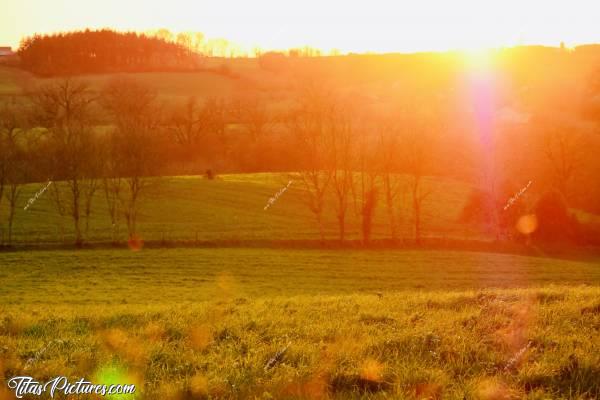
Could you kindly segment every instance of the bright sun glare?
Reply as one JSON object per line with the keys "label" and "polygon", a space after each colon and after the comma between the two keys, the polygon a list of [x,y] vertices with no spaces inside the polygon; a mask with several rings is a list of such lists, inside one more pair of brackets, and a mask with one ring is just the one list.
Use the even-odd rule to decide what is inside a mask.
{"label": "bright sun glare", "polygon": [[[122,30],[146,31],[166,28],[176,32],[186,31],[203,32],[210,38],[224,38],[247,50],[257,47],[264,49],[284,49],[308,45],[327,52],[334,48],[344,52],[403,52],[490,48],[526,44],[544,44],[556,46],[563,41],[569,45],[594,42],[600,40],[600,26],[597,22],[600,6],[597,0],[580,0],[551,2],[536,0],[524,2],[516,0],[488,1],[459,0],[446,2],[432,0],[404,1],[373,0],[368,2],[333,0],[328,1],[308,0],[302,1],[258,0],[251,2],[235,0],[208,1],[174,0],[167,2],[160,0],[59,0],[50,2],[43,0],[16,1],[4,1],[0,15],[0,44],[17,46],[21,37],[40,32],[45,33],[78,29],[107,27]],[[474,60],[483,61],[478,54]]]}
{"label": "bright sun glare", "polygon": [[464,50],[462,53],[466,62],[467,66],[472,70],[477,71],[484,71],[489,70],[493,63],[493,49],[482,48],[478,49]]}

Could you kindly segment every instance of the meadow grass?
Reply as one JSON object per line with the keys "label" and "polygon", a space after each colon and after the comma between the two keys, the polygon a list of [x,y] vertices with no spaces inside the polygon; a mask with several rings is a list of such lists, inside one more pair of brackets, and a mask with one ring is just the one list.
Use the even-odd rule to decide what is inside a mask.
{"label": "meadow grass", "polygon": [[[432,251],[340,251],[241,249],[171,249],[134,251],[108,250],[12,252],[0,254],[0,371],[5,377],[26,374],[43,381],[58,375],[104,381],[109,374],[113,382],[138,384],[137,398],[148,399],[487,399],[591,399],[600,397],[600,269],[597,262],[579,262],[494,254]],[[5,388],[0,400],[13,398]]]}
{"label": "meadow grass", "polygon": [[[319,231],[314,218],[305,204],[301,183],[295,180],[273,206],[263,210],[270,198],[294,178],[288,174],[270,173],[220,175],[217,180],[211,181],[198,176],[168,177],[155,179],[142,202],[138,226],[140,236],[146,241],[203,240],[271,240],[282,239],[313,240],[319,238]],[[23,209],[29,199],[47,183],[31,183],[24,187],[16,212],[13,231],[13,236],[15,244],[61,243],[61,225],[65,243],[74,243],[74,231],[69,216],[59,217],[49,191],[41,195],[27,210]],[[453,238],[485,238],[477,227],[457,222],[471,187],[459,182],[445,179],[427,178],[424,184],[428,189],[434,190],[437,195],[424,205],[422,228],[425,235]],[[96,194],[86,240],[90,242],[110,242],[112,238],[112,229],[103,193],[100,189]],[[399,220],[399,232],[402,237],[412,238],[412,213],[408,199],[400,199],[398,212]],[[389,238],[386,210],[381,204],[376,210],[373,231],[373,238]],[[327,239],[335,239],[339,236],[332,199],[328,199],[324,219]],[[360,239],[360,211],[350,207],[347,218],[347,239]],[[125,223],[119,223],[118,239],[124,242],[127,238]],[[0,205],[0,220],[4,220],[8,212],[6,202]],[[6,226],[0,225],[0,235],[3,227],[6,236]]]}
{"label": "meadow grass", "polygon": [[233,286],[238,296],[251,298],[304,295],[330,295],[402,290],[406,291],[419,290],[423,291],[544,286],[549,284],[568,285],[596,284],[600,283],[600,270],[598,261],[583,262],[487,253],[446,251],[343,251],[218,248],[214,249],[149,249],[139,252],[120,249],[73,251],[44,251],[0,253],[0,281],[2,285],[0,300],[3,304],[137,304],[205,301],[214,298],[219,289],[218,283],[223,279]]}
{"label": "meadow grass", "polygon": [[135,383],[139,391],[136,398],[159,399],[191,399],[214,398],[239,399],[441,399],[560,399],[596,399],[600,394],[600,344],[597,339],[600,326],[600,290],[596,287],[494,290],[447,292],[419,292],[251,299],[237,296],[222,282],[220,294],[210,301],[198,303],[181,302],[164,305],[67,306],[29,305],[3,306],[0,339],[2,370],[7,377],[25,373],[43,381],[59,375],[100,381],[104,370],[119,371],[110,383]]}

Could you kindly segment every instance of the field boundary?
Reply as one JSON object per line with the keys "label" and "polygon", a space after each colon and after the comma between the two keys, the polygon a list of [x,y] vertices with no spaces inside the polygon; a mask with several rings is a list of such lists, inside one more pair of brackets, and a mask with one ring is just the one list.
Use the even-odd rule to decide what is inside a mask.
{"label": "field boundary", "polygon": [[[600,261],[600,248],[595,246],[563,247],[553,247],[549,248],[504,241],[485,241],[430,238],[421,240],[420,245],[411,239],[398,240],[384,239],[375,239],[366,244],[359,240],[310,240],[299,239],[279,240],[239,240],[233,239],[211,240],[153,240],[143,242],[143,248],[152,249],[191,248],[252,248],[306,250],[403,250],[407,251],[420,250],[466,251],[505,254],[584,261],[596,260]],[[126,249],[130,247],[128,243],[124,241],[117,242],[101,242],[85,243],[79,247],[74,244],[21,244],[9,246],[0,246],[0,253],[6,252],[62,250]]]}

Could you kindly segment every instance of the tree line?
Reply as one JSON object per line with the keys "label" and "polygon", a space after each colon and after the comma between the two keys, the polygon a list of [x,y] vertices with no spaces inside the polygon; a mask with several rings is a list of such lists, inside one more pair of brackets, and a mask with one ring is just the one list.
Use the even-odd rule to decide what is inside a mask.
{"label": "tree line", "polygon": [[[156,177],[164,175],[202,173],[208,169],[219,170],[235,168],[226,160],[238,160],[238,168],[261,168],[246,163],[253,159],[267,164],[270,157],[255,157],[252,153],[284,144],[266,138],[267,126],[275,124],[262,101],[252,96],[227,101],[215,98],[201,99],[192,96],[180,103],[166,104],[159,100],[155,92],[135,79],[116,77],[99,90],[92,90],[87,81],[68,78],[60,79],[33,89],[23,96],[14,97],[0,104],[0,205],[5,201],[8,209],[5,243],[11,244],[14,220],[24,185],[31,182],[54,181],[47,191],[60,218],[58,223],[71,218],[76,245],[82,245],[88,235],[92,213],[100,193],[106,203],[115,241],[118,236],[119,221],[124,221],[130,239],[137,237],[140,204],[149,187],[157,182]],[[285,159],[287,155],[274,153],[270,160]],[[228,125],[238,126],[233,133],[227,130]],[[58,230],[64,239],[65,227],[61,225]]]}
{"label": "tree line", "polygon": [[[319,85],[306,84],[295,94],[293,104],[281,113],[274,113],[262,98],[251,95],[230,100],[189,98],[182,102],[165,105],[148,86],[133,79],[116,77],[96,92],[83,80],[61,79],[37,88],[0,106],[0,201],[6,202],[8,210],[6,243],[11,244],[13,223],[24,183],[52,180],[47,190],[61,223],[70,218],[78,247],[87,240],[93,212],[100,198],[105,202],[112,228],[113,242],[118,240],[120,223],[124,222],[130,241],[138,236],[138,219],[141,205],[150,187],[160,181],[155,177],[179,174],[197,174],[209,169],[216,171],[291,171],[300,184],[304,203],[314,218],[321,240],[326,239],[325,218],[328,207],[335,215],[339,241],[347,240],[347,223],[351,214],[358,218],[363,243],[371,240],[375,211],[379,207],[385,214],[391,240],[400,240],[401,208],[410,208],[413,238],[418,244],[423,236],[423,216],[436,194],[426,180],[431,175],[449,176],[451,161],[468,153],[476,156],[463,159],[475,167],[474,190],[467,201],[461,217],[465,222],[485,225],[491,235],[499,240],[519,233],[514,230],[520,216],[536,211],[545,212],[544,223],[560,221],[553,229],[575,235],[580,228],[568,210],[583,191],[576,185],[584,170],[579,158],[587,148],[581,134],[572,125],[541,124],[544,170],[526,178],[550,193],[534,205],[520,200],[506,210],[506,201],[521,189],[516,172],[526,164],[509,165],[517,142],[504,127],[494,147],[486,141],[462,152],[467,142],[459,136],[443,133],[453,131],[453,113],[448,110],[445,99],[432,95],[408,99],[389,111],[373,109],[359,99]],[[511,148],[502,152],[502,140]],[[60,231],[64,239],[64,228],[61,224]]]}
{"label": "tree line", "polygon": [[42,75],[60,75],[94,73],[188,70],[197,68],[199,61],[199,56],[191,52],[189,48],[180,43],[168,41],[160,37],[132,32],[117,32],[109,29],[95,30],[87,30],[83,31],[31,36],[23,39],[18,50],[21,67],[29,71]]}

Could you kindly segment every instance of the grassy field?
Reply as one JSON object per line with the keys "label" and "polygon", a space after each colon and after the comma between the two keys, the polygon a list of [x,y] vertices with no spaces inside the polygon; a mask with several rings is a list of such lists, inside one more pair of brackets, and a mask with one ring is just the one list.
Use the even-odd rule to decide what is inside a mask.
{"label": "grassy field", "polygon": [[382,298],[372,295],[320,296],[249,300],[224,296],[213,301],[197,304],[184,303],[171,305],[66,307],[45,305],[4,307],[0,336],[4,375],[13,376],[23,371],[43,381],[55,376],[88,377],[96,382],[103,382],[106,371],[113,371],[111,383],[136,383],[139,390],[137,398],[170,399],[218,398],[239,399],[337,398],[478,399],[548,398],[595,399],[600,395],[598,330],[600,322],[599,289],[590,287],[565,290],[561,288],[440,293],[385,294]]}
{"label": "grassy field", "polygon": [[600,284],[599,262],[579,262],[520,256],[480,253],[432,251],[350,251],[235,249],[156,249],[133,252],[127,250],[45,251],[0,253],[2,290],[0,300],[4,304],[118,304],[125,303],[136,304],[208,301],[219,295],[222,282],[236,297],[245,298],[308,295],[329,295],[421,290],[454,290],[543,286],[550,284],[569,285]]}
{"label": "grassy field", "polygon": [[[529,257],[459,252],[363,251],[294,251],[247,249],[172,249],[135,252],[121,250],[12,252],[0,254],[0,372],[10,377],[24,372],[43,381],[57,375],[139,385],[137,398],[160,399],[354,399],[443,399],[591,399],[600,397],[600,341],[600,269],[597,262],[575,262]],[[5,390],[2,400],[13,395]]]}
{"label": "grassy field", "polygon": [[[95,383],[136,383],[138,392],[124,399],[178,400],[197,399],[575,399],[600,399],[600,258],[577,261],[478,252],[417,250],[350,250],[239,248],[152,248],[148,245],[202,241],[208,246],[250,246],[253,241],[318,240],[318,228],[303,201],[301,186],[297,180],[265,211],[268,200],[292,179],[288,174],[221,175],[213,182],[198,176],[156,178],[142,204],[137,231],[148,246],[137,252],[122,248],[65,249],[0,252],[0,378],[28,375],[42,381],[66,374],[73,381],[83,377]],[[157,91],[164,102],[183,101],[187,96],[232,98],[241,93],[262,92],[272,104],[284,104],[292,88],[280,76],[260,70],[255,60],[229,60],[225,72],[220,60],[210,60],[203,72],[130,74]],[[423,207],[423,236],[447,239],[490,239],[478,227],[457,222],[473,187],[451,179],[425,178],[424,189],[432,193]],[[49,192],[43,193],[27,211],[22,208],[46,182],[25,185],[15,214],[14,243],[18,245],[74,243],[72,220],[58,217]],[[50,80],[0,66],[0,102]],[[108,243],[114,238],[102,191],[98,191],[85,240],[90,243]],[[400,237],[411,240],[413,217],[407,197],[399,199]],[[373,238],[389,238],[385,207],[381,201],[375,213]],[[324,221],[327,240],[338,238],[332,200],[328,199]],[[359,239],[360,211],[349,207],[347,240]],[[93,91],[100,90],[113,75],[87,75]],[[12,400],[15,395],[0,384],[0,400]],[[125,242],[127,234],[124,222],[118,228],[118,239]],[[7,210],[5,201],[0,206],[0,221],[4,224]],[[360,92],[370,92],[367,80]],[[6,235],[6,226],[0,224],[0,235]]]}
{"label": "grassy field", "polygon": [[[303,202],[301,182],[294,182],[269,209],[263,210],[270,198],[287,185],[290,178],[287,174],[262,174],[221,175],[218,180],[210,181],[197,176],[159,178],[150,190],[142,205],[139,223],[139,233],[144,240],[225,240],[318,239],[318,229],[308,208]],[[430,178],[425,181],[425,185],[436,193],[432,200],[424,204],[423,217],[423,231],[425,236],[469,238],[482,238],[476,227],[458,223],[458,219],[471,187],[458,181]],[[23,190],[15,218],[13,233],[15,243],[60,243],[60,225],[64,227],[65,241],[71,244],[74,240],[72,221],[67,217],[60,220],[55,209],[49,189],[38,198],[30,208],[23,210],[29,198],[46,185],[46,182],[27,185]],[[87,240],[91,242],[109,242],[111,238],[111,227],[103,192],[99,190],[96,195]],[[408,208],[409,200],[400,202],[405,206],[399,209],[401,234],[407,238],[412,238],[412,211]],[[386,212],[382,204],[376,211],[373,233],[374,237],[389,237]],[[328,239],[337,239],[337,226],[331,198],[326,209],[325,226]],[[348,239],[359,239],[360,218],[351,207],[348,214]],[[127,240],[126,226],[121,222],[119,233],[120,240]],[[0,217],[5,218],[7,211],[5,201],[0,207]]]}

